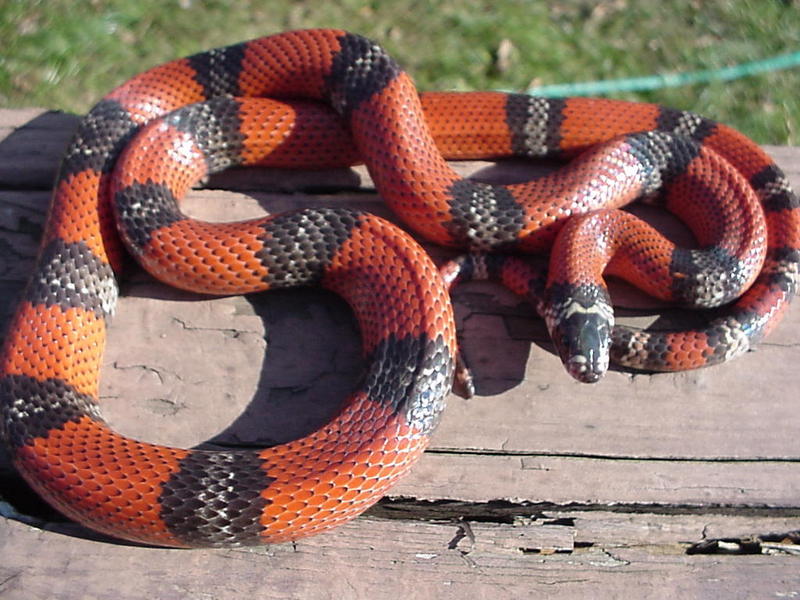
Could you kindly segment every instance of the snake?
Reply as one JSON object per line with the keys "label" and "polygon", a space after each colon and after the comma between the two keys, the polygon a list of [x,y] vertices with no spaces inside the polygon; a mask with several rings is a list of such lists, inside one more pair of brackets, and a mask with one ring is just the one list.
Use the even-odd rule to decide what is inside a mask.
{"label": "snake", "polygon": [[[782,172],[756,144],[729,127],[687,112],[649,104],[590,98],[551,99],[495,92],[418,92],[409,76],[379,45],[359,35],[331,28],[280,33],[175,60],[140,73],[105,96],[81,121],[60,165],[35,267],[9,324],[0,359],[0,433],[15,467],[33,489],[66,516],[100,533],[138,543],[180,548],[290,542],[338,526],[368,509],[421,457],[440,419],[453,381],[458,354],[450,288],[457,279],[491,277],[535,299],[570,374],[583,381],[597,380],[611,359],[633,368],[670,371],[713,364],[742,353],[776,326],[797,288],[800,257],[800,205]],[[264,449],[202,450],[161,446],[121,436],[103,419],[98,404],[99,373],[106,328],[113,315],[128,252],[157,278],[179,287],[212,294],[236,294],[292,286],[319,285],[346,299],[358,321],[366,367],[360,380],[328,424],[300,439]],[[196,181],[229,166],[319,167],[364,162],[381,197],[409,231],[367,212],[334,207],[296,210],[242,223],[206,223],[186,218],[177,202]],[[602,273],[626,277],[661,297],[710,310],[706,326],[688,331],[642,332],[615,326]],[[564,158],[565,166],[528,182],[494,186],[457,175],[446,160],[508,156]],[[618,208],[640,197],[661,203],[687,221],[700,247],[682,251]],[[438,268],[416,238],[466,251],[467,258]],[[518,253],[551,253],[545,276],[528,268]]]}

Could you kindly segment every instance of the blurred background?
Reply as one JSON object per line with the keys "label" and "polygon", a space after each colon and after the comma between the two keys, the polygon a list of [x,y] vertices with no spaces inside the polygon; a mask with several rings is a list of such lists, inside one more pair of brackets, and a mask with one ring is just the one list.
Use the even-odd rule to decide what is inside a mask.
{"label": "blurred background", "polygon": [[[551,84],[603,80],[717,69],[800,51],[800,4],[791,0],[598,0],[527,1],[523,0],[297,0],[0,0],[0,107],[40,107],[83,113],[100,97],[127,78],[157,63],[206,49],[290,29],[313,27],[338,27],[366,35],[382,44],[411,73],[421,90],[460,90],[493,89],[520,91]],[[717,80],[639,92],[610,91],[606,96],[656,102],[693,111],[730,124],[761,143],[800,145],[800,66],[723,81]]]}

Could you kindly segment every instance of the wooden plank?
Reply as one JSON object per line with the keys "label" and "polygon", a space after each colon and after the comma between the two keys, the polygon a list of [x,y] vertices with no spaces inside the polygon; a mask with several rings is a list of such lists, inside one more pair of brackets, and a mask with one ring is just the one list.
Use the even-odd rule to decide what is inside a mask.
{"label": "wooden plank", "polygon": [[544,455],[500,456],[455,452],[446,454],[428,453],[409,476],[391,490],[391,496],[407,496],[420,500],[454,499],[485,503],[500,499],[516,502],[550,503],[558,505],[622,506],[715,506],[792,508],[800,515],[800,479],[796,462],[762,460],[741,462],[583,458]]}
{"label": "wooden plank", "polygon": [[[782,367],[797,359],[796,331],[800,330],[800,313],[793,309],[782,327],[753,353],[721,367],[684,373],[651,376],[612,372],[600,385],[584,386],[567,377],[553,353],[542,326],[528,304],[492,284],[472,284],[454,295],[467,353],[474,367],[482,397],[467,401],[454,396],[433,445],[440,449],[463,449],[492,452],[577,455],[640,458],[771,459],[793,461],[800,459],[798,446],[788,443],[800,425],[794,404],[784,392],[797,384],[797,373]],[[353,355],[348,358],[350,373],[357,369],[356,330],[340,328],[348,313],[343,307],[326,316],[328,300],[302,292],[287,292],[274,301],[269,298],[215,300],[228,313],[263,312],[268,320],[261,326],[255,317],[243,327],[260,335],[267,329],[273,342],[282,346],[264,359],[264,346],[245,351],[236,369],[238,377],[251,378],[280,356],[308,356],[308,348],[292,348],[282,339],[292,341],[299,335],[312,340],[318,332],[337,328],[335,335]],[[142,319],[147,306],[138,304],[144,295],[132,284],[111,330],[108,358],[112,363],[124,362],[118,351],[131,358],[140,347],[139,363],[152,357],[153,338],[131,339],[126,332]],[[201,192],[192,195],[187,202],[192,213],[205,218],[218,210],[234,219],[258,213],[260,195],[246,201],[236,195]],[[366,196],[282,197],[270,203],[270,210],[283,210],[288,206],[346,204],[389,214]],[[217,314],[195,322],[183,295],[176,304],[164,304],[163,331],[174,329],[170,321],[183,318],[196,327],[226,320]],[[319,371],[311,365],[297,374],[293,385],[302,389],[302,381],[327,380],[337,375],[324,365],[338,365],[333,356],[316,360]],[[280,307],[297,305],[298,301],[283,298],[308,298],[299,302],[316,302],[316,318],[306,317],[299,321]],[[177,371],[198,368],[208,374],[216,367],[209,355],[200,355],[188,364],[170,366]],[[201,345],[196,336],[182,341],[180,347]],[[342,360],[344,349],[332,342],[337,362]],[[753,387],[751,370],[761,374],[761,384]],[[189,399],[201,395],[186,389],[179,393]],[[248,402],[252,394],[246,390],[238,402]],[[117,343],[116,327],[127,343]],[[274,384],[286,388],[285,376]],[[268,390],[272,384],[266,376],[263,386]],[[237,329],[235,320],[226,325]]]}
{"label": "wooden plank", "polygon": [[[768,486],[763,496],[737,492],[729,498],[711,493],[716,503],[781,505],[796,492],[799,480],[791,475],[798,458],[796,446],[786,443],[797,430],[796,410],[780,391],[794,386],[794,373],[779,366],[791,363],[797,351],[790,338],[797,325],[796,317],[759,351],[723,367],[675,375],[639,376],[613,372],[601,386],[581,386],[563,374],[528,306],[490,285],[467,291],[465,303],[455,296],[469,355],[477,365],[479,389],[503,381],[502,399],[492,395],[468,401],[453,397],[433,449],[452,454],[467,452],[458,461],[475,481],[492,480],[497,469],[537,470],[523,465],[545,460],[552,472],[568,477],[591,463],[602,475],[617,474],[625,495],[601,497],[598,502],[698,503],[696,495],[650,492],[654,482],[634,474],[664,463],[667,479],[694,474],[681,489],[698,490],[707,471],[713,472],[722,464],[741,483],[727,488],[748,490],[768,472],[788,470],[785,495]],[[233,298],[209,301],[155,287],[149,278],[142,276],[128,285],[110,336],[106,367],[103,393],[106,415],[125,433],[163,443],[193,445],[210,439],[231,443],[274,443],[307,432],[333,412],[359,370],[357,335],[344,306],[325,295],[291,292],[248,300]],[[188,200],[189,211],[205,219],[221,214],[234,219],[261,213],[264,203],[272,212],[298,206],[341,203],[389,213],[369,195],[322,197],[297,196],[245,197],[232,193],[196,192]],[[540,495],[543,486],[534,479],[511,477],[518,485],[507,488],[489,485],[496,498],[562,502],[570,495]],[[2,194],[10,230],[19,220],[34,218],[20,193]],[[747,385],[751,375],[738,365],[747,360],[766,380],[762,386]],[[26,255],[32,258],[36,246],[31,235],[21,234]],[[205,349],[219,344],[224,341],[223,363]],[[21,282],[27,270],[15,259],[13,279]],[[153,353],[165,338],[178,352]],[[591,487],[573,497],[576,502],[592,502]],[[43,210],[47,195],[38,193],[31,205]],[[265,330],[269,330],[272,350],[265,361]],[[477,500],[462,490],[446,498]],[[418,495],[429,499],[438,493],[422,486]],[[307,307],[305,315],[295,315],[299,297]],[[684,463],[646,462],[672,458],[690,459]],[[257,391],[263,400],[255,407],[249,401]],[[768,471],[753,459],[771,459]],[[169,298],[156,305],[148,298],[154,295]],[[327,332],[324,344],[318,343],[321,330]],[[157,423],[142,417],[156,412]],[[278,407],[292,404],[288,415]],[[561,490],[563,482],[544,488]],[[414,490],[402,489],[404,495],[414,495]],[[730,387],[741,391],[731,398]],[[496,352],[504,344],[512,350]],[[22,216],[9,217],[18,209]]]}
{"label": "wooden plank", "polygon": [[[465,534],[464,524],[387,521],[361,518],[333,532],[296,543],[263,548],[195,550],[190,552],[101,544],[84,539],[45,532],[13,521],[0,522],[0,550],[5,558],[0,565],[0,593],[5,598],[59,598],[63,600],[116,597],[121,600],[146,597],[169,598],[391,598],[518,598],[541,592],[552,598],[598,597],[629,598],[635,589],[636,597],[665,598],[672,596],[718,598],[789,597],[800,592],[800,571],[796,569],[797,559],[789,555],[686,555],[687,542],[702,539],[704,528],[717,527],[720,517],[691,518],[657,515],[631,515],[622,519],[616,513],[570,514],[556,513],[515,525],[472,523]],[[779,519],[755,519],[743,524],[743,532],[780,531],[788,525]],[[15,551],[19,547],[36,547],[36,560]]]}
{"label": "wooden plank", "polygon": [[[714,538],[736,539],[800,530],[800,451],[796,442],[800,423],[795,392],[800,381],[792,365],[800,360],[800,312],[795,305],[782,325],[759,349],[724,366],[683,374],[647,376],[613,372],[599,385],[580,386],[563,373],[540,322],[525,302],[491,284],[471,283],[455,291],[454,302],[465,348],[478,380],[479,396],[469,401],[453,396],[429,453],[371,514],[321,537],[268,548],[184,552],[122,545],[103,540],[34,503],[0,451],[0,514],[12,515],[0,521],[0,598],[240,597],[246,594],[266,598],[386,597],[439,598],[524,597],[538,592],[553,597],[654,597],[793,597],[800,594],[797,557],[787,554],[736,556],[686,554],[693,544]],[[165,288],[134,268],[110,332],[101,385],[104,415],[123,433],[161,443],[196,445],[277,443],[309,432],[329,417],[360,374],[359,339],[348,308],[337,298],[319,291],[288,291],[241,298],[209,299]],[[35,257],[52,176],[76,118],[52,113],[0,110],[0,314],[5,320]],[[370,188],[367,173],[361,167],[308,174],[264,171],[229,174],[211,181],[248,193],[206,189],[191,193],[185,208],[199,218],[236,219],[303,206],[340,205],[362,208],[393,218]],[[540,168],[513,161],[500,164],[472,163],[458,167],[488,180],[525,179]],[[768,148],[800,188],[800,149]],[[346,194],[304,194],[297,189],[327,190],[344,186]],[[637,321],[664,318],[634,312],[628,318]],[[449,253],[428,247],[438,261]]]}
{"label": "wooden plank", "polygon": [[[79,116],[40,109],[0,109],[0,189],[50,189],[55,172],[66,147],[78,125]],[[326,169],[315,171],[313,177],[302,171],[278,169],[234,169],[212,177],[208,184],[209,188],[235,190],[272,190],[282,192],[305,190],[311,191],[373,189],[373,184],[365,168],[361,166],[352,169]],[[523,181],[542,171],[542,167],[523,160],[512,160],[505,163],[497,164],[480,161],[464,161],[453,165],[458,172],[471,175],[483,181]]]}
{"label": "wooden plank", "polygon": [[49,189],[53,182],[58,164],[68,142],[78,123],[78,118],[73,115],[37,109],[18,110],[0,109],[0,188],[11,189]]}

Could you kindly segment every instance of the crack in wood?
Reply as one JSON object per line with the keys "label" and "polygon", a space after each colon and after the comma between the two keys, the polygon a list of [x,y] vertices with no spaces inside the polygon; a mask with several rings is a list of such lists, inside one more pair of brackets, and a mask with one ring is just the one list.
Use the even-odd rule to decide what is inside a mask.
{"label": "crack in wood", "polygon": [[[521,450],[517,451],[513,450],[484,448],[461,448],[434,447],[426,449],[426,452],[432,454],[448,455],[517,457],[530,458],[561,458],[610,461],[663,462],[672,464],[684,462],[695,463],[800,463],[800,456],[794,457],[780,457],[758,456],[739,457],[729,456],[681,456],[621,455],[573,452],[554,452]],[[539,467],[529,466],[525,464],[523,469],[538,469]]]}
{"label": "crack in wood", "polygon": [[[503,524],[517,524],[532,520],[551,520],[547,513],[582,512],[604,512],[628,514],[681,515],[703,515],[800,518],[800,507],[761,507],[726,505],[661,504],[617,503],[612,505],[599,503],[565,503],[514,501],[503,499],[476,502],[447,499],[435,500],[396,496],[386,496],[364,514],[383,519],[453,522],[458,521]],[[552,525],[570,526],[571,518],[560,517],[552,521]]]}
{"label": "crack in wood", "polygon": [[174,378],[179,381],[184,381],[179,373],[158,367],[154,367],[146,364],[140,364],[122,365],[117,361],[113,361],[112,366],[113,368],[121,371],[132,370],[141,370],[147,373],[154,374],[162,385],[166,383],[166,378],[164,374],[166,374]]}
{"label": "crack in wood", "polygon": [[228,336],[234,339],[237,339],[243,335],[248,334],[263,338],[264,337],[263,333],[253,330],[243,329],[239,329],[231,327],[204,327],[191,325],[177,317],[173,316],[172,321],[177,324],[183,329],[187,331],[197,331],[202,332],[207,331],[220,333]]}
{"label": "crack in wood", "polygon": [[[406,504],[437,506],[448,505],[450,515],[454,515],[453,506],[460,503],[460,516],[455,520],[456,532],[445,544],[447,550],[456,552],[469,567],[477,567],[482,557],[512,554],[545,556],[589,553],[589,564],[605,568],[627,567],[631,561],[615,554],[615,550],[630,548],[634,546],[660,548],[659,552],[693,555],[703,554],[764,555],[800,555],[800,529],[743,536],[710,538],[695,543],[674,541],[633,544],[586,539],[574,540],[575,533],[586,528],[570,515],[548,516],[552,512],[568,512],[570,507],[533,505],[503,501],[494,501],[470,507],[469,503],[435,502],[405,499]],[[73,536],[110,542],[117,541],[94,533],[70,521],[45,505],[42,501],[27,503],[24,498],[18,497],[0,503],[0,515],[40,529],[60,532]],[[429,526],[451,526],[455,518],[444,518],[442,513],[429,512],[424,518],[410,510],[382,514],[373,508],[367,515],[392,520],[427,521]],[[596,507],[602,513],[637,513],[636,507]],[[708,514],[707,508],[702,507],[690,513],[673,508],[667,514]],[[0,478],[1,490],[19,489],[19,484]],[[398,503],[397,499],[384,499],[381,504]],[[590,507],[581,506],[581,513],[592,512]],[[768,510],[764,516],[775,517],[775,510]],[[707,528],[703,528],[701,535],[706,538]],[[553,533],[563,528],[564,534]]]}
{"label": "crack in wood", "polygon": [[779,554],[800,555],[800,530],[779,533],[772,533],[741,538],[721,538],[705,539],[690,546],[685,552],[690,555],[701,554],[726,554],[741,555],[764,554]]}
{"label": "crack in wood", "polygon": [[179,412],[187,408],[187,405],[183,402],[178,401],[162,397],[154,397],[152,398],[147,398],[145,401],[149,406],[150,411],[162,416],[174,416]]}
{"label": "crack in wood", "polygon": [[[468,521],[462,520],[457,523],[458,527],[457,531],[453,538],[449,541],[447,546],[449,550],[457,550],[462,553],[469,552],[475,543],[475,535]],[[469,550],[466,550],[458,548],[460,542],[465,539],[468,539],[471,546]]]}
{"label": "crack in wood", "polygon": [[0,581],[0,593],[5,587],[6,589],[8,584],[22,575],[23,574],[22,570],[17,572],[15,572],[1,580]]}

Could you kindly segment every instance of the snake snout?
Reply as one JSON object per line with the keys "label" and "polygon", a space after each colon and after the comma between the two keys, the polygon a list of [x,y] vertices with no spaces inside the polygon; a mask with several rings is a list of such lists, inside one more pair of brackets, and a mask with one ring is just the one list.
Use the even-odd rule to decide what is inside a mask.
{"label": "snake snout", "polygon": [[596,383],[601,379],[607,369],[607,363],[603,367],[596,359],[578,354],[570,357],[565,363],[565,367],[570,375],[582,383]]}
{"label": "snake snout", "polygon": [[563,364],[571,376],[584,383],[595,383],[603,377],[609,366],[609,350],[613,323],[605,314],[590,308],[574,312],[562,321],[551,334]]}

